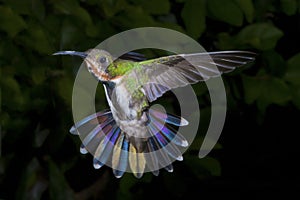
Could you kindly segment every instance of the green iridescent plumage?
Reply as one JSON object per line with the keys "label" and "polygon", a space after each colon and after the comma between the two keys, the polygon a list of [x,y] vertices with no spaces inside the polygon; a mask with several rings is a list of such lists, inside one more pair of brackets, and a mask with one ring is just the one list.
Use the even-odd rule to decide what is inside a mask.
{"label": "green iridescent plumage", "polygon": [[120,60],[118,60],[108,66],[107,69],[107,73],[112,77],[121,76],[132,70],[133,68],[137,66],[137,63],[132,61]]}

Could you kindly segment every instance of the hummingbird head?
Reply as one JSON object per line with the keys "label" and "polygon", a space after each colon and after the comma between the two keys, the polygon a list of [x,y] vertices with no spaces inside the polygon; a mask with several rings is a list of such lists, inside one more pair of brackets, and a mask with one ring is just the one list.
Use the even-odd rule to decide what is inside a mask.
{"label": "hummingbird head", "polygon": [[85,52],[69,51],[60,51],[53,54],[54,55],[73,55],[78,56],[84,59],[84,61],[89,72],[93,74],[98,80],[103,81],[107,81],[111,78],[107,70],[108,66],[113,63],[113,58],[110,53],[104,50],[94,49],[90,49]]}

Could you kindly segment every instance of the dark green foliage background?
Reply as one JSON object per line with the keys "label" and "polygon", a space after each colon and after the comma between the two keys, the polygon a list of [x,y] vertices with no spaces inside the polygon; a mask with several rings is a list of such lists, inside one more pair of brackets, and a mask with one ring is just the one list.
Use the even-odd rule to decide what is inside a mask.
{"label": "dark green foliage background", "polygon": [[[0,0],[0,58],[1,114],[0,199],[159,199],[163,197],[175,199],[201,198],[233,198],[246,199],[278,197],[287,198],[300,190],[299,177],[299,151],[300,67],[300,0],[117,0]],[[100,170],[95,170],[92,165],[92,156],[79,154],[80,138],[67,133],[72,123],[71,100],[72,88],[77,70],[81,63],[80,59],[72,57],[55,57],[50,55],[59,50],[74,50],[83,51],[93,47],[110,36],[125,30],[144,26],[154,26],[174,29],[193,37],[209,51],[220,50],[250,50],[258,53],[257,61],[253,65],[224,76],[228,100],[228,109],[225,127],[219,142],[208,157],[200,160],[197,156],[210,116],[209,96],[204,84],[198,84],[194,86],[201,110],[201,127],[195,141],[184,155],[184,162],[174,162],[174,173],[169,173],[162,169],[159,177],[154,177],[148,173],[141,179],[135,179],[131,174],[127,174],[121,179],[114,178],[110,169],[105,167]],[[100,110],[107,107],[102,89],[99,89],[97,104]],[[157,56],[154,51],[147,51],[146,55],[152,57]]]}

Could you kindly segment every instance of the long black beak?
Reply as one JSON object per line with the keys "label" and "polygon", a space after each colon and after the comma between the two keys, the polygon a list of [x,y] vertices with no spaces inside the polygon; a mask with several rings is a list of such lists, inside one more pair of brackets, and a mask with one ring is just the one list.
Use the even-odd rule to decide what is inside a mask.
{"label": "long black beak", "polygon": [[59,51],[51,55],[69,55],[78,56],[82,58],[86,58],[88,54],[84,52],[70,51]]}

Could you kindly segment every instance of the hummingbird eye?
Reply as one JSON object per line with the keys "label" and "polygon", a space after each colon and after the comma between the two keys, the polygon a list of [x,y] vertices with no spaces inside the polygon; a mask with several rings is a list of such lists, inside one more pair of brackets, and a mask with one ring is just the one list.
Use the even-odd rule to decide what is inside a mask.
{"label": "hummingbird eye", "polygon": [[103,64],[104,63],[107,61],[107,58],[104,56],[99,58],[99,62]]}

